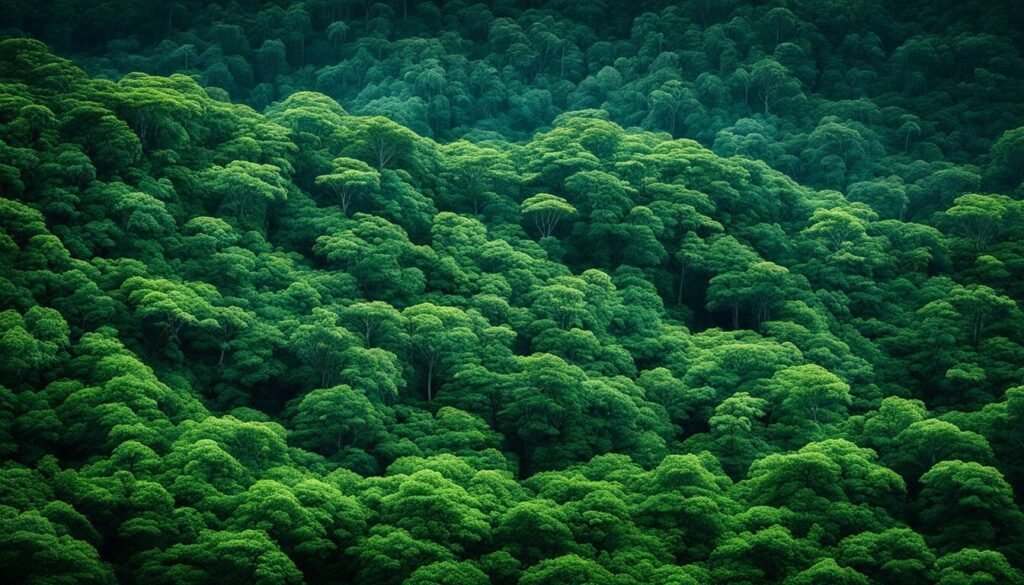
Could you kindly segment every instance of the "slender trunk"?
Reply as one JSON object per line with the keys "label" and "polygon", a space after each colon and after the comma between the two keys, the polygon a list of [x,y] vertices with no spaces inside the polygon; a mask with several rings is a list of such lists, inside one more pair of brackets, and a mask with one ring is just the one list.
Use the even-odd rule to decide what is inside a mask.
{"label": "slender trunk", "polygon": [[427,398],[428,402],[431,402],[433,397],[432,392],[432,385],[434,364],[432,360],[428,363],[427,382]]}
{"label": "slender trunk", "polygon": [[732,304],[732,319],[733,329],[735,330],[739,328],[739,304]]}
{"label": "slender trunk", "polygon": [[686,272],[686,265],[681,262],[680,267],[677,297],[676,302],[677,306],[682,304],[683,292],[684,281]]}
{"label": "slender trunk", "polygon": [[348,212],[351,201],[351,193],[348,193],[346,189],[346,192],[342,195],[341,199],[341,203],[344,215],[348,218]]}

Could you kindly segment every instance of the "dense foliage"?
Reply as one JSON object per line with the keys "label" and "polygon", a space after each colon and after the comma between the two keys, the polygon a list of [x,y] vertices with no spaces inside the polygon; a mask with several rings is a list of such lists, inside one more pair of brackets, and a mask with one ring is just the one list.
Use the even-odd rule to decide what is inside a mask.
{"label": "dense foliage", "polygon": [[1024,73],[1022,13],[1006,3],[840,1],[575,3],[283,2],[63,2],[5,2],[0,50],[0,574],[11,583],[514,585],[1024,583],[1024,311]]}

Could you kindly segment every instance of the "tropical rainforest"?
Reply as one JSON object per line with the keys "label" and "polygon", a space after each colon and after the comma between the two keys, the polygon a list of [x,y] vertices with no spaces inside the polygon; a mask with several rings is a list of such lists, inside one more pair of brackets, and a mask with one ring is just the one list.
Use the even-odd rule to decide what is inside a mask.
{"label": "tropical rainforest", "polygon": [[585,0],[212,0],[5,0],[0,9],[0,576],[9,584],[723,585],[1024,584],[1024,12],[1015,0]]}

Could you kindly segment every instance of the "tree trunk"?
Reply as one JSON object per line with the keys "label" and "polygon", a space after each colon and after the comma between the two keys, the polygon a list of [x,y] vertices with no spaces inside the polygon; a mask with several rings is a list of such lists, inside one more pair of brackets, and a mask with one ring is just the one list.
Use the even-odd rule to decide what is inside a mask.
{"label": "tree trunk", "polygon": [[681,263],[680,273],[679,274],[678,289],[676,302],[677,306],[682,304],[683,292],[683,288],[686,270],[686,264]]}
{"label": "tree trunk", "polygon": [[432,392],[432,384],[434,365],[433,361],[428,363],[427,382],[427,398],[428,402],[431,402],[433,397]]}

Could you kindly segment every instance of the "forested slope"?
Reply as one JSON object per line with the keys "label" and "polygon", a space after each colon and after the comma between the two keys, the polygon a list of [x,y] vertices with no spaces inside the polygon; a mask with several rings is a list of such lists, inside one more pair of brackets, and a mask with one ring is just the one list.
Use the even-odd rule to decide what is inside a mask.
{"label": "forested slope", "polygon": [[[517,128],[512,98],[443,128],[402,116],[400,107],[369,105],[368,88],[405,83],[444,98],[458,82],[446,77],[434,91],[384,59],[365,69],[357,64],[383,22],[397,28],[384,36],[429,61],[411,38],[464,18],[465,37],[437,35],[447,54],[475,63],[516,52],[482,43],[497,25],[461,6],[430,21],[430,4],[359,5],[325,17],[329,3],[308,3],[311,39],[326,21],[351,23],[336,43],[287,37],[289,59],[272,83],[219,89],[210,79],[209,35],[226,27],[262,32],[257,2],[199,9],[188,2],[158,5],[160,19],[125,5],[126,22],[148,22],[122,56],[83,20],[17,6],[18,27],[64,35],[80,64],[118,68],[116,80],[88,74],[36,39],[0,40],[0,436],[0,570],[13,583],[349,583],[409,584],[1023,583],[1024,313],[1024,203],[1019,201],[1023,134],[1013,75],[993,84],[995,95],[929,109],[924,88],[857,102],[887,119],[918,125],[914,132],[852,113],[853,101],[828,89],[807,93],[799,114],[780,103],[722,97],[728,111],[668,128],[705,106],[681,105],[678,119],[612,106],[616,98],[558,102],[545,118],[530,110]],[[633,34],[647,17],[624,13],[608,19],[551,6],[594,35],[584,61],[596,77],[612,75],[591,52],[636,50],[600,39]],[[163,28],[188,27],[202,53],[151,75],[130,71],[156,68]],[[310,64],[331,61],[372,75],[339,92],[316,85],[315,66],[291,62],[298,47]],[[691,2],[681,32],[718,27],[717,3]],[[890,46],[909,16],[890,12],[891,23],[836,20],[852,31],[888,30]],[[778,137],[716,128],[732,119],[773,126]],[[798,36],[765,16],[758,44]],[[917,68],[932,86],[978,88],[954,76]],[[1000,45],[1006,73],[1020,70],[1011,30]],[[527,70],[539,88],[556,75],[553,61]],[[831,45],[844,29],[822,17],[820,35]],[[1004,19],[964,21],[978,28],[1010,26],[1018,14]],[[825,60],[821,68],[853,75],[850,62]],[[845,155],[844,175],[836,179],[826,158]],[[398,47],[379,43],[378,56],[401,59]],[[963,120],[972,107],[992,114],[984,122]],[[522,100],[541,89],[520,87],[508,94]],[[923,15],[923,35],[944,20]],[[487,106],[475,93],[466,107]]]}

